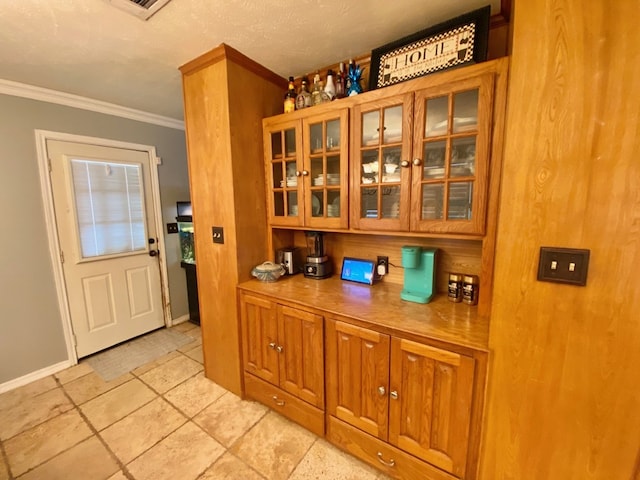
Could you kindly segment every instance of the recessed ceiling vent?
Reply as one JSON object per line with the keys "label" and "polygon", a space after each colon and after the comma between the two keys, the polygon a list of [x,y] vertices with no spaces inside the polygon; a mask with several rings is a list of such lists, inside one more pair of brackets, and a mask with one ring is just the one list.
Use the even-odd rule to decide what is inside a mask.
{"label": "recessed ceiling vent", "polygon": [[147,20],[171,0],[106,0],[115,7],[125,11],[143,20]]}

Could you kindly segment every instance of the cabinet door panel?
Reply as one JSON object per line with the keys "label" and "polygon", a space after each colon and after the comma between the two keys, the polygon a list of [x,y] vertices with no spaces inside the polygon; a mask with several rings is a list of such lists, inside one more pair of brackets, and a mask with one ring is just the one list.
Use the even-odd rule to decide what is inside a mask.
{"label": "cabinet door panel", "polygon": [[243,336],[243,355],[244,369],[265,380],[276,385],[279,384],[277,344],[277,326],[275,304],[264,299],[243,294],[241,304],[241,316]]}
{"label": "cabinet door panel", "polygon": [[383,440],[387,440],[388,406],[389,336],[341,322],[332,320],[327,322],[327,397],[329,413],[346,422],[362,430]]}
{"label": "cabinet door panel", "polygon": [[464,477],[469,435],[469,426],[473,390],[474,364],[473,358],[414,342],[393,338],[391,348],[391,371],[390,388],[392,397],[389,407],[389,442],[457,476]]}
{"label": "cabinet door panel", "polygon": [[318,315],[284,306],[278,304],[278,327],[280,344],[282,351],[279,356],[280,372],[280,385],[282,389],[320,408],[324,408],[324,381],[323,376],[324,366],[323,343],[323,317]]}

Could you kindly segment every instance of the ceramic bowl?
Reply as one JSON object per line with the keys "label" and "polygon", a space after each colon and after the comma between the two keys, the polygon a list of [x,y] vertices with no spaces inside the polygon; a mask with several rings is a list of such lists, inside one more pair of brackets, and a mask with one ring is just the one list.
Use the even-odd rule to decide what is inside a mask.
{"label": "ceramic bowl", "polygon": [[253,268],[251,274],[259,280],[265,282],[275,282],[285,273],[285,269],[282,265],[267,261]]}

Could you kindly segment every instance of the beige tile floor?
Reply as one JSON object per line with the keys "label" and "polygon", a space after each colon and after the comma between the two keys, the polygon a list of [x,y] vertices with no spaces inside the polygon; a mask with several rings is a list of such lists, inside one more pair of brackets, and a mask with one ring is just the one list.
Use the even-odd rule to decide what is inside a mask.
{"label": "beige tile floor", "polygon": [[153,362],[108,382],[104,381],[84,362],[53,375],[0,395],[0,480],[127,480],[196,480],[232,479],[251,480],[307,479],[378,480],[389,478],[339,450],[327,442],[260,404],[242,400],[204,377],[200,328],[189,322],[173,327],[194,338],[193,342]]}

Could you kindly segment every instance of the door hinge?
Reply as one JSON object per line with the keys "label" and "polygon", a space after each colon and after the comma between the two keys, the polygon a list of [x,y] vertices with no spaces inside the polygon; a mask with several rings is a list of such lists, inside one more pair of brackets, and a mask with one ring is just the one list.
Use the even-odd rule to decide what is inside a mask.
{"label": "door hinge", "polygon": [[72,338],[74,347],[77,347],[77,339],[74,332],[73,334],[72,332]]}
{"label": "door hinge", "polygon": [[48,170],[50,174],[52,171],[52,162],[50,158],[46,159],[48,160]]}
{"label": "door hinge", "polygon": [[65,260],[64,258],[64,254],[63,251],[60,251],[60,260],[63,265]]}

